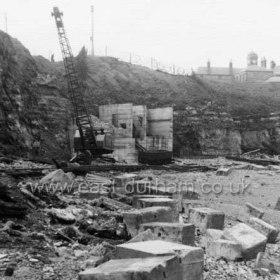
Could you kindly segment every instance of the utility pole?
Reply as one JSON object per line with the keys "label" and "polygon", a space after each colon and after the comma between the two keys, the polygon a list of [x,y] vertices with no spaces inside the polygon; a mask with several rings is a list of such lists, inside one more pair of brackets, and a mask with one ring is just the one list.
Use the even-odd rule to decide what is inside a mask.
{"label": "utility pole", "polygon": [[5,28],[6,34],[8,32],[7,19],[7,13],[5,13]]}
{"label": "utility pole", "polygon": [[92,46],[90,47],[92,47],[91,51],[91,55],[94,56],[94,7],[95,6],[91,5],[91,42]]}

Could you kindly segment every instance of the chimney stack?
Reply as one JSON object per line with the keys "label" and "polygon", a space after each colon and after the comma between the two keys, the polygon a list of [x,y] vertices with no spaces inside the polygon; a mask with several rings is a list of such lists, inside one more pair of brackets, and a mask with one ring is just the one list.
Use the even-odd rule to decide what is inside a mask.
{"label": "chimney stack", "polygon": [[261,67],[266,68],[267,66],[267,62],[265,57],[263,57],[261,61]]}
{"label": "chimney stack", "polygon": [[233,75],[233,64],[231,60],[229,63],[229,67],[230,75]]}
{"label": "chimney stack", "polygon": [[272,60],[270,64],[270,68],[273,70],[276,66],[276,63]]}
{"label": "chimney stack", "polygon": [[211,71],[211,64],[209,59],[207,62],[207,74],[210,75]]}

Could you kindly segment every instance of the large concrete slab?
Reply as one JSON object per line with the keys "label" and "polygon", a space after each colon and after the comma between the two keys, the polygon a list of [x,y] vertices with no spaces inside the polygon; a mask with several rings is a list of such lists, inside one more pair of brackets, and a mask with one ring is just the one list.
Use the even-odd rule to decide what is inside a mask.
{"label": "large concrete slab", "polygon": [[179,207],[178,200],[174,199],[167,198],[163,197],[156,197],[152,198],[143,198],[138,200],[137,204],[137,208],[144,208],[156,206],[170,207],[172,211],[173,215],[173,222],[178,222],[179,220]]}
{"label": "large concrete slab", "polygon": [[147,198],[172,198],[167,196],[161,195],[156,196],[158,195],[133,195],[132,202],[132,206],[135,208],[137,208],[138,204],[138,200],[140,199]]}
{"label": "large concrete slab", "polygon": [[250,226],[267,237],[267,242],[270,243],[275,243],[279,233],[279,229],[277,229],[273,226],[262,220],[254,217],[249,218],[249,222]]}
{"label": "large concrete slab", "polygon": [[243,223],[239,223],[234,226],[225,230],[223,235],[226,239],[234,241],[242,246],[242,257],[245,259],[249,259],[256,258],[257,254],[265,250],[267,240],[266,236],[265,236],[257,231],[251,227]]}
{"label": "large concrete slab", "polygon": [[78,279],[81,280],[134,280],[138,279],[153,280],[182,280],[182,275],[181,266],[179,262],[179,258],[176,256],[161,256],[157,257],[133,259],[111,260],[95,268],[85,270],[79,274]]}
{"label": "large concrete slab", "polygon": [[172,242],[179,243],[187,245],[194,246],[195,242],[195,228],[193,224],[173,223],[169,223],[153,222],[155,223],[150,223],[142,224],[141,226],[141,230],[145,231],[149,229],[151,230],[155,237],[156,235],[158,240],[159,239],[160,239]]}
{"label": "large concrete slab", "polygon": [[139,233],[141,224],[143,224],[153,222],[173,222],[173,213],[170,207],[150,207],[141,209],[136,209],[129,211],[123,212],[123,217],[125,225],[126,224],[129,234],[133,237],[137,235]]}
{"label": "large concrete slab", "polygon": [[210,243],[206,250],[207,255],[208,255],[215,258],[224,258],[228,260],[232,260],[233,261],[241,258],[242,256],[242,249],[241,245],[231,240],[220,239],[214,241]]}
{"label": "large concrete slab", "polygon": [[209,208],[192,208],[190,209],[189,210],[189,218],[190,222],[194,224],[202,233],[205,233],[208,228],[223,230],[224,226],[225,215],[223,212],[219,211]]}
{"label": "large concrete slab", "polygon": [[116,258],[122,259],[129,258],[145,258],[154,256],[158,256],[175,255],[179,257],[181,261],[182,270],[183,276],[183,280],[203,280],[203,270],[204,254],[202,248],[195,247],[174,243],[158,240],[153,241],[148,241],[142,242],[121,244],[116,246]]}

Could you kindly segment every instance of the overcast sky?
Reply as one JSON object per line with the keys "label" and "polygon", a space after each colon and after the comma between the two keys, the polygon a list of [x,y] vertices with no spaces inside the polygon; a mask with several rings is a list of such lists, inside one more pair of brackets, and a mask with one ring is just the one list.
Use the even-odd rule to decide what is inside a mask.
{"label": "overcast sky", "polygon": [[209,58],[213,66],[227,66],[231,59],[235,67],[245,67],[247,53],[253,49],[260,57],[264,56],[269,60],[273,59],[280,65],[280,0],[274,0],[79,0],[55,0],[0,0],[1,7],[0,22],[0,29],[5,30],[5,13],[7,13],[8,23],[8,33],[22,42],[30,51],[34,55],[42,55],[49,58],[52,52],[58,60],[61,57],[54,19],[51,15],[52,7],[57,5],[64,14],[63,20],[75,56],[84,44],[90,52],[91,17],[90,6],[94,4],[95,51],[97,55],[105,55],[105,45],[108,50],[108,55],[127,56],[132,52],[132,58],[136,58],[136,54],[144,58],[153,57],[162,62],[188,68],[195,68],[205,64]]}

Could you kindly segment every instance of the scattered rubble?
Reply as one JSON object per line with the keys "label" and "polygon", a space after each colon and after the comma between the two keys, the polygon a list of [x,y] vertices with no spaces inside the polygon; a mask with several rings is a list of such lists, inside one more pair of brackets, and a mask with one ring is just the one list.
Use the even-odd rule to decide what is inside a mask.
{"label": "scattered rubble", "polygon": [[[114,190],[115,183],[114,178],[118,176],[124,178],[118,173],[88,173],[84,176],[69,174],[61,170],[45,170],[45,176],[23,180],[20,185],[17,180],[4,176],[2,182],[7,182],[3,186],[0,200],[14,207],[23,207],[22,215],[8,216],[3,211],[3,220],[0,230],[0,274],[6,277],[23,277],[34,280],[39,273],[42,279],[91,279],[91,277],[103,277],[105,269],[113,278],[118,264],[120,274],[131,278],[132,272],[147,275],[147,279],[157,277],[158,263],[151,263],[149,258],[168,258],[168,262],[161,262],[161,273],[165,271],[167,279],[175,267],[179,279],[231,279],[277,279],[279,268],[280,247],[277,240],[279,224],[270,221],[270,214],[272,210],[243,202],[246,218],[244,223],[236,223],[236,218],[221,210],[226,208],[226,204],[208,200],[196,189],[190,189],[174,194],[161,190],[157,193],[132,195],[123,191],[126,183],[122,183]],[[40,181],[45,185],[51,182],[71,184],[75,187],[68,193],[63,192],[33,191],[30,185]],[[160,176],[171,179],[173,175],[160,174],[160,171],[135,172],[137,181],[149,182],[153,190],[154,178]],[[102,184],[102,191],[93,192],[92,198],[87,197],[91,194],[90,184]],[[77,186],[82,183],[85,194],[81,195]],[[236,173],[231,173],[230,176],[219,176],[224,180]],[[175,262],[180,254],[181,261]],[[213,179],[218,175],[212,172]],[[10,251],[11,244],[16,248]],[[200,246],[206,250],[204,255]],[[141,257],[141,263],[135,261]],[[180,211],[180,200],[183,206]],[[129,264],[135,263],[138,268]],[[204,173],[205,179],[209,174]],[[180,214],[181,210],[186,213]]]}

